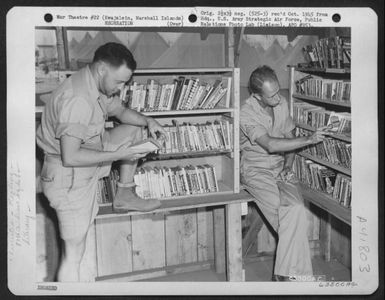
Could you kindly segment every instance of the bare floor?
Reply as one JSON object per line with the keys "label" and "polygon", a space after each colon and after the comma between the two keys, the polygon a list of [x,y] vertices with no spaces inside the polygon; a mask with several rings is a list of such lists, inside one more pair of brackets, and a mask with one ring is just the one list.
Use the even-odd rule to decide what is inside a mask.
{"label": "bare floor", "polygon": [[[320,258],[313,258],[312,262],[314,275],[323,275],[326,277],[326,281],[350,281],[351,279],[350,270],[346,267],[337,261],[333,260],[329,262],[326,262]],[[273,257],[268,257],[261,260],[245,259],[244,270],[245,268],[245,281],[271,281],[273,265]],[[225,274],[217,274],[214,270],[210,269],[208,270],[204,270],[166,276],[149,279],[144,280],[147,281],[207,281],[212,282],[221,281],[225,281]]]}

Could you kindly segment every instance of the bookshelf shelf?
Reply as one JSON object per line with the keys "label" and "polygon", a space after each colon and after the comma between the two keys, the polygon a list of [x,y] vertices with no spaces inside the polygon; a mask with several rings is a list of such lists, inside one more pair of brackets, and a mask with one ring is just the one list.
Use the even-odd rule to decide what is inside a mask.
{"label": "bookshelf shelf", "polygon": [[303,72],[307,72],[331,74],[350,74],[350,69],[326,68],[309,68],[299,67],[295,67],[295,70],[298,71]]}
{"label": "bookshelf shelf", "polygon": [[232,150],[210,150],[206,151],[190,151],[188,152],[170,153],[150,154],[150,155],[146,157],[146,159],[151,160],[163,160],[177,158],[179,159],[183,158],[187,158],[203,156],[210,156],[222,154],[227,154],[232,153]]}
{"label": "bookshelf shelf", "polygon": [[182,110],[162,111],[144,112],[140,112],[144,115],[149,116],[164,116],[185,115],[205,115],[216,114],[233,113],[235,109],[231,108],[218,108],[214,109],[209,109],[189,110]]}
{"label": "bookshelf shelf", "polygon": [[304,153],[302,152],[297,154],[300,155],[311,160],[335,170],[344,174],[351,176],[351,170],[350,170],[346,168],[332,163],[319,158],[313,156],[307,153]]}
{"label": "bookshelf shelf", "polygon": [[345,223],[351,225],[351,209],[342,205],[338,203],[338,201],[329,195],[312,189],[303,184],[300,184],[304,198],[308,201],[320,207]]}
{"label": "bookshelf shelf", "polygon": [[[200,198],[200,200],[204,199],[208,199],[224,195],[229,195],[234,194],[234,192],[232,188],[228,186],[223,182],[219,181],[218,183],[218,187],[219,191],[217,192],[204,193],[188,195],[184,195],[169,197],[160,198],[159,200],[163,202],[170,201],[178,201],[182,200],[187,202],[191,202],[193,203],[197,201],[197,198]],[[112,203],[108,202],[110,203],[104,203],[98,205],[101,207],[112,207]]]}
{"label": "bookshelf shelf", "polygon": [[[161,200],[161,207],[153,211],[147,213],[150,214],[161,212],[166,212],[182,210],[187,210],[193,208],[206,207],[224,205],[232,203],[238,203],[248,201],[253,201],[253,197],[245,191],[241,191],[238,193],[213,193],[202,195],[199,197],[181,197],[173,198],[173,201],[165,201]],[[97,219],[107,219],[120,218],[123,216],[129,216],[142,215],[146,213],[141,212],[131,211],[125,214],[117,214],[112,211],[112,205],[108,204],[100,207]]]}
{"label": "bookshelf shelf", "polygon": [[228,72],[232,73],[234,69],[232,68],[186,68],[182,69],[178,68],[164,68],[160,69],[137,69],[134,74],[134,76],[139,75],[144,75],[146,76],[150,74],[168,75],[193,74],[200,74],[204,75],[208,74],[212,75],[213,74],[219,74],[228,73]]}
{"label": "bookshelf shelf", "polygon": [[316,97],[304,95],[296,93],[292,96],[298,99],[306,100],[311,101],[315,101],[313,102],[328,104],[337,106],[346,107],[350,108],[351,106],[350,102],[333,101],[331,100],[323,99]]}
{"label": "bookshelf shelf", "polygon": [[[329,136],[340,140],[351,143],[351,137],[345,135],[337,134],[333,134],[331,133],[327,135]],[[296,123],[296,126],[310,131],[315,131],[316,129],[306,124]]]}

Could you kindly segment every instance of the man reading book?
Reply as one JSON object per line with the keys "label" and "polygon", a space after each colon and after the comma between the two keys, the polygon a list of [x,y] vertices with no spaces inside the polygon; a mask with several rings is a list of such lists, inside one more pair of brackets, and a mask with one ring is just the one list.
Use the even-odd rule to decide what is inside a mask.
{"label": "man reading book", "polygon": [[241,179],[247,190],[255,197],[256,203],[270,224],[278,234],[278,242],[277,246],[273,280],[289,280],[289,276],[302,275],[312,275],[312,268],[310,252],[307,236],[307,219],[302,197],[297,187],[297,181],[291,171],[294,159],[294,150],[323,141],[325,132],[321,128],[309,136],[295,138],[292,132],[295,125],[289,114],[287,102],[279,93],[280,89],[278,80],[274,71],[269,66],[261,66],[252,72],[249,82],[250,96],[241,108],[240,117],[241,136],[240,140],[241,158]]}
{"label": "man reading book", "polygon": [[[132,150],[129,145],[141,141],[141,127],[147,126],[152,136],[156,138],[156,133],[165,136],[163,128],[158,122],[135,111],[125,108],[116,94],[131,77],[136,68],[136,63],[130,51],[123,45],[116,43],[108,43],[96,49],[93,62],[67,79],[53,92],[50,100],[45,106],[37,133],[37,143],[43,149],[45,156],[41,176],[43,190],[51,205],[57,212],[61,237],[64,242],[63,255],[58,274],[58,281],[79,281],[79,266],[84,252],[87,233],[98,211],[96,196],[99,179],[108,175],[113,161],[122,160],[117,188],[117,192],[113,201],[113,209],[117,212],[126,212],[130,210],[150,211],[160,206],[159,200],[145,200],[138,197],[135,192],[134,176],[138,159],[148,154],[141,148]],[[111,116],[116,117],[122,124],[110,130],[105,130],[105,120]]]}

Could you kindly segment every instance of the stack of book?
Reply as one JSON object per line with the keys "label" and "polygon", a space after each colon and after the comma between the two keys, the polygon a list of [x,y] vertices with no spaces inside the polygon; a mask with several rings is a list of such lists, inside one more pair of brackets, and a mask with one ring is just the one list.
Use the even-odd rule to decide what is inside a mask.
{"label": "stack of book", "polygon": [[[331,138],[325,138],[324,142],[314,145],[305,147],[300,153],[306,153],[315,157],[346,168],[350,170],[351,168],[352,155],[352,151],[351,144],[346,142]],[[296,127],[296,135],[297,137],[310,135],[313,132]]]}
{"label": "stack of book", "polygon": [[194,77],[188,78],[184,76],[180,76],[171,83],[161,83],[153,79],[149,79],[146,84],[142,84],[135,81],[129,85],[124,87],[121,92],[120,97],[128,108],[138,111],[160,111],[181,110],[204,109],[211,109],[217,106],[218,104],[225,95],[230,95],[226,92],[231,90],[231,77],[226,77],[218,79],[213,83],[203,82],[200,78]]}
{"label": "stack of book", "polygon": [[168,197],[219,192],[218,184],[214,166],[207,164],[194,166],[190,165],[182,167],[143,167],[138,169],[134,177],[134,180],[136,185],[136,192],[138,196],[145,199],[156,198],[164,198]]}
{"label": "stack of book", "polygon": [[311,67],[320,68],[335,68],[339,69],[344,68],[350,68],[351,56],[351,41],[350,37],[338,36],[320,39],[313,44],[303,47],[303,52],[306,59],[309,63]]}
{"label": "stack of book", "polygon": [[99,179],[98,184],[97,195],[96,193],[97,202],[100,204],[108,203],[112,203],[114,196],[115,198],[116,190],[116,184],[119,179],[119,175],[118,170],[114,169],[110,172],[109,176]]}
{"label": "stack of book", "polygon": [[[160,149],[158,153],[178,153],[196,151],[225,150],[231,150],[233,142],[233,125],[227,120],[216,120],[212,122],[207,122],[203,124],[197,124],[185,123],[179,124],[178,120],[172,120],[173,125],[165,125],[163,128],[167,135],[167,140],[164,141],[163,148]],[[143,135],[148,137],[148,131]]]}
{"label": "stack of book", "polygon": [[340,134],[348,136],[352,135],[351,134],[351,114],[346,112],[342,113],[338,113],[331,111],[326,110],[322,107],[306,103],[307,102],[294,102],[293,105],[293,118],[295,122],[300,125],[307,125],[313,128],[317,128],[321,127],[328,126],[328,130],[332,133]]}
{"label": "stack of book", "polygon": [[311,74],[302,78],[296,82],[296,89],[297,93],[302,95],[315,97],[332,101],[341,102],[345,103],[350,102],[351,82],[349,81],[328,79],[314,78]]}
{"label": "stack of book", "polygon": [[341,174],[337,174],[334,191],[333,192],[333,198],[338,200],[340,204],[347,207],[351,207],[351,195],[352,191],[351,178],[345,175]]}
{"label": "stack of book", "polygon": [[324,166],[317,164],[310,160],[308,160],[303,157],[296,155],[295,160],[293,166],[293,170],[299,180],[307,186],[315,190],[331,195],[335,199],[342,205],[349,207],[350,205],[351,191],[350,178],[342,174],[336,174],[336,172]]}

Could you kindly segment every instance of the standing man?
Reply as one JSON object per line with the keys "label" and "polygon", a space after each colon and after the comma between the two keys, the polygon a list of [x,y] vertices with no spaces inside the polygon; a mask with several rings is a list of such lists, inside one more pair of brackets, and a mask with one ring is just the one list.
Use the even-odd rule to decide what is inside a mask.
{"label": "standing man", "polygon": [[302,275],[312,275],[311,255],[307,235],[307,219],[303,199],[293,176],[292,169],[294,158],[294,150],[310,145],[318,143],[323,140],[325,132],[319,129],[312,136],[295,138],[292,132],[295,126],[289,114],[287,102],[279,93],[279,83],[275,73],[269,66],[262,66],[254,70],[250,76],[249,85],[251,95],[241,109],[240,115],[241,129],[240,141],[241,157],[241,179],[247,189],[255,198],[257,204],[268,221],[278,234],[278,242],[277,246],[273,280],[282,281],[289,280],[289,276]]}
{"label": "standing man", "polygon": [[[130,79],[136,68],[136,63],[130,51],[123,45],[116,43],[107,43],[96,50],[92,64],[82,69],[67,79],[53,93],[42,114],[41,124],[37,130],[37,144],[43,149],[45,156],[41,176],[43,190],[51,205],[57,212],[61,237],[64,243],[62,260],[58,272],[58,281],[79,281],[79,266],[84,253],[87,233],[98,211],[96,196],[99,179],[108,175],[113,161],[122,160],[116,196],[113,200],[113,209],[117,212],[126,212],[130,210],[150,211],[160,206],[159,200],[144,200],[138,197],[135,192],[134,176],[138,159],[148,154],[130,150],[131,144],[141,140],[141,127],[147,126],[152,136],[156,137],[157,133],[165,136],[165,132],[158,122],[151,118],[124,107],[118,97],[114,96]],[[115,117],[123,124],[108,131],[105,130],[105,120],[111,116]]]}

